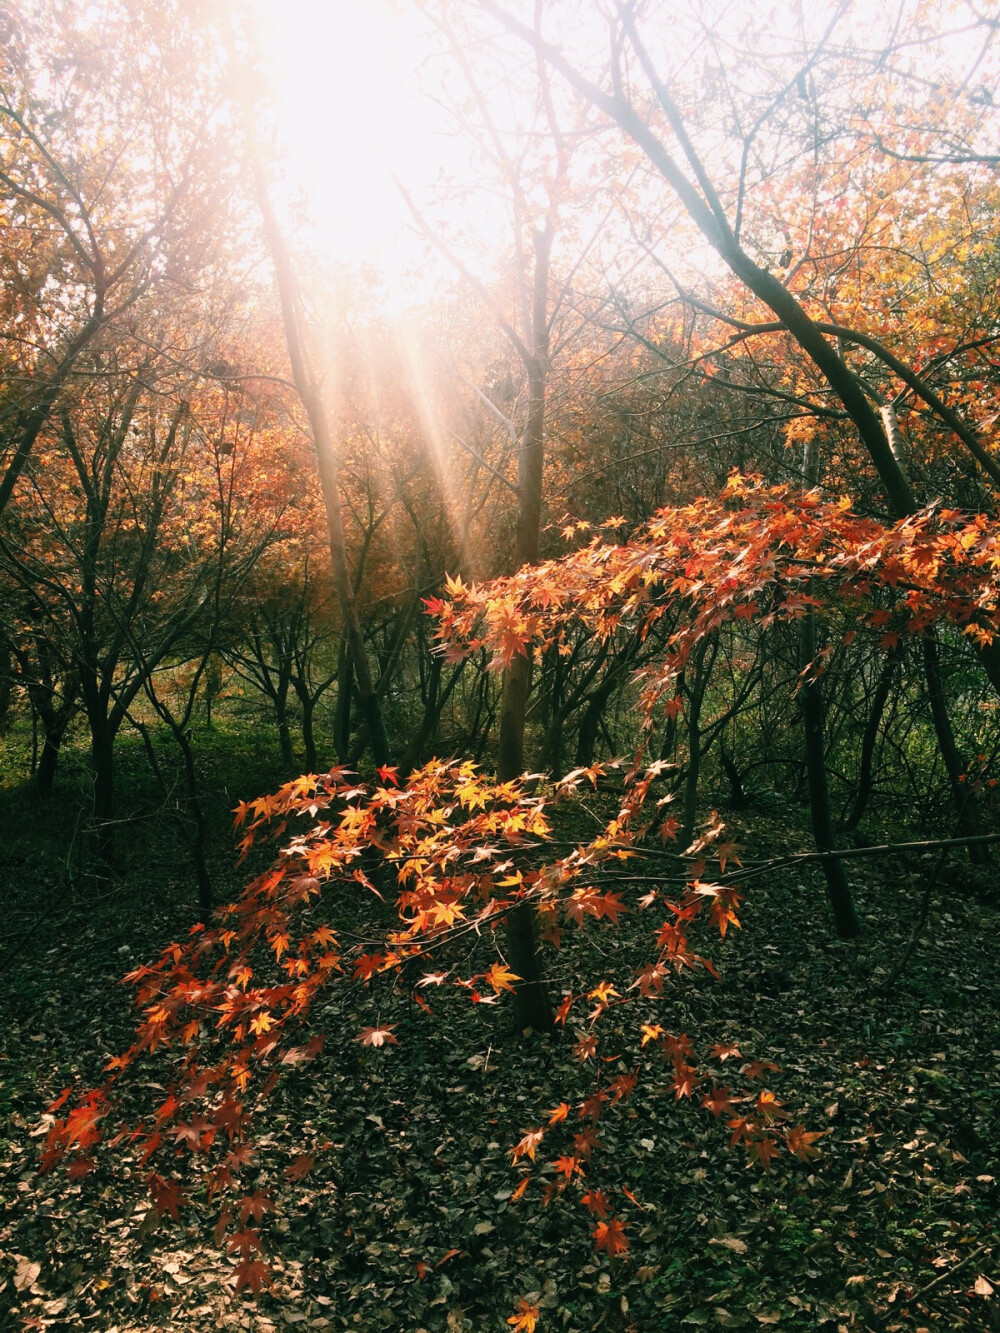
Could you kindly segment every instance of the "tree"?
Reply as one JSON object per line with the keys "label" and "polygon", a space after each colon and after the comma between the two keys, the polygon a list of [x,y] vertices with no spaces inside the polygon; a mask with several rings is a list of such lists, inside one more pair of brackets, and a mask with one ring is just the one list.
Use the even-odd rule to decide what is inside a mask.
{"label": "tree", "polygon": [[[279,536],[283,510],[294,487],[294,459],[281,456],[255,412],[248,416],[243,391],[201,384],[189,371],[176,372],[174,358],[143,350],[134,362],[128,345],[102,353],[101,374],[60,409],[58,427],[43,431],[44,446],[24,475],[0,539],[0,557],[6,577],[28,603],[29,617],[14,626],[13,642],[42,644],[37,660],[68,662],[90,732],[99,861],[111,863],[114,808],[114,747],[117,734],[156,670],[200,651],[205,626],[217,622],[262,551]],[[37,690],[45,689],[44,675],[35,670]]]}
{"label": "tree", "polygon": [[[586,100],[609,117],[642,152],[674,195],[696,228],[758,305],[775,317],[771,322],[736,319],[741,338],[765,331],[786,333],[838,402],[877,475],[891,513],[897,517],[914,514],[920,505],[908,474],[893,447],[899,436],[871,404],[865,385],[846,362],[831,337],[862,344],[890,359],[885,363],[940,414],[942,404],[913,371],[865,333],[828,323],[809,311],[809,297],[797,295],[787,277],[777,276],[767,261],[767,216],[755,218],[751,210],[757,194],[768,198],[773,183],[769,166],[782,139],[773,132],[799,87],[823,62],[832,33],[846,12],[844,5],[833,11],[823,31],[767,92],[736,99],[736,120],[743,128],[740,153],[729,153],[738,175],[722,189],[715,183],[698,146],[699,126],[690,124],[672,88],[672,76],[660,74],[639,27],[636,8],[617,2],[614,9],[610,90],[585,75],[553,45],[492,0],[483,0],[483,8],[526,42]],[[961,823],[975,822],[975,811],[958,789],[963,763],[938,678],[937,649],[928,636],[923,659],[939,746],[952,779]],[[990,475],[995,466],[954,413],[946,409],[944,420]],[[975,648],[994,689],[1000,689],[1000,655],[991,641]],[[880,60],[866,71],[877,86],[885,83]],[[648,90],[646,105],[633,90],[642,80]],[[814,123],[813,142],[820,142]]]}
{"label": "tree", "polygon": [[[0,316],[8,335],[2,374],[5,419],[3,472],[0,476],[0,514],[9,503],[42,431],[83,356],[114,325],[124,328],[158,292],[191,280],[215,229],[207,219],[225,190],[225,171],[216,150],[225,127],[211,124],[215,60],[186,0],[177,0],[167,17],[161,6],[106,4],[101,12],[26,5],[5,14],[0,82],[0,214],[4,219],[4,303]],[[131,38],[112,45],[100,40],[104,23]],[[172,99],[174,80],[190,89],[188,99]],[[195,66],[202,74],[197,90],[186,75]]]}
{"label": "tree", "polygon": [[349,659],[356,680],[368,742],[376,765],[383,766],[390,762],[389,744],[379,698],[368,657],[356,605],[356,594],[348,557],[340,493],[339,458],[330,424],[323,383],[314,367],[306,343],[302,311],[289,252],[272,205],[260,148],[257,142],[253,106],[244,103],[244,120],[257,198],[266,240],[274,267],[292,379],[308,419],[313,440],[326,518],[327,534],[332,570],[345,630]]}

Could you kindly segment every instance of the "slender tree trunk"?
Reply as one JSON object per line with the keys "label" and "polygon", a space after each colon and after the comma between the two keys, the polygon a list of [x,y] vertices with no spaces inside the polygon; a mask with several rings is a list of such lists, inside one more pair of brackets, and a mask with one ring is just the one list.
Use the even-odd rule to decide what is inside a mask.
{"label": "slender tree trunk", "polygon": [[[799,696],[803,722],[805,756],[812,830],[818,851],[837,850],[830,808],[824,739],[824,711],[822,690],[819,681],[811,680],[802,685]],[[835,858],[822,861],[836,931],[842,939],[854,939],[861,933],[861,923],[856,913],[850,884],[842,860]],[[816,657],[815,619],[811,612],[803,620],[800,632],[800,652],[803,671]]]}
{"label": "slender tree trunk", "polygon": [[[295,281],[287,250],[271,204],[259,151],[254,143],[251,151],[259,208],[275,271],[287,348],[294,382],[310,424],[326,518],[328,543],[335,586],[343,618],[345,634],[358,690],[360,711],[375,764],[381,766],[391,763],[389,743],[361,629],[346,546],[338,476],[338,457],[320,384],[310,368],[302,335]],[[247,111],[248,130],[252,136],[251,112]]]}
{"label": "slender tree trunk", "polygon": [[[538,562],[540,539],[548,349],[547,316],[548,257],[552,234],[548,228],[534,233],[535,257],[532,360],[529,364],[527,417],[521,441],[518,471],[518,513],[516,535],[516,560],[518,567]],[[514,993],[515,1024],[521,1029],[548,1030],[553,1024],[553,1011],[544,982],[536,917],[533,903],[521,903],[508,914],[506,936],[510,967],[520,978]],[[498,776],[501,782],[516,779],[524,772],[524,737],[531,668],[531,657],[526,653],[515,656],[503,678],[498,750]]]}
{"label": "slender tree trunk", "polygon": [[189,729],[182,726],[175,726],[171,728],[182,753],[188,797],[188,807],[194,823],[194,833],[189,844],[195,873],[201,921],[207,925],[211,917],[214,906],[214,894],[206,857],[206,821],[200,798]]}
{"label": "slender tree trunk", "polygon": [[[933,630],[929,630],[920,638],[930,707],[941,754],[949,780],[956,809],[958,829],[962,836],[973,836],[984,832],[975,792],[967,781],[963,780],[966,773],[966,765],[957,746],[951,724],[941,672],[937,640]],[[988,851],[982,844],[969,844],[968,851],[970,862],[975,865],[984,864],[988,859]]]}
{"label": "slender tree trunk", "polygon": [[862,748],[859,767],[857,792],[849,815],[844,824],[845,830],[852,832],[857,828],[867,808],[873,790],[874,762],[882,720],[898,665],[898,654],[890,653],[883,664],[872,699],[862,741]]}
{"label": "slender tree trunk", "polygon": [[697,807],[702,755],[700,717],[711,666],[715,653],[714,647],[708,669],[705,662],[709,644],[709,639],[702,639],[695,652],[693,666],[693,680],[688,695],[688,704],[685,718],[687,735],[688,759],[684,780],[682,823],[678,844],[680,848],[688,847],[692,843],[697,819]]}
{"label": "slender tree trunk", "polygon": [[39,795],[48,795],[52,792],[63,735],[62,730],[50,733],[48,729],[44,729],[44,738],[34,779],[35,789]]}
{"label": "slender tree trunk", "polygon": [[[799,698],[804,730],[804,748],[812,830],[818,851],[837,850],[827,782],[824,734],[824,704],[822,686],[810,667],[817,657],[816,616],[811,606],[800,624],[799,647],[800,671],[810,673],[801,685]],[[862,926],[855,909],[851,887],[843,862],[838,858],[828,858],[822,862],[835,929],[842,939],[854,939],[862,932]],[[815,440],[805,446],[803,473],[806,486],[815,486],[819,478],[819,456]]]}
{"label": "slender tree trunk", "polygon": [[105,719],[91,718],[91,759],[94,797],[93,802],[93,813],[96,863],[100,870],[109,871],[114,867],[115,840],[114,833],[114,735]]}
{"label": "slender tree trunk", "polygon": [[275,695],[275,708],[281,757],[283,768],[290,773],[295,769],[296,763],[292,744],[287,702],[287,682],[282,689],[280,685]]}
{"label": "slender tree trunk", "polygon": [[318,764],[314,722],[316,701],[306,690],[299,695],[302,708],[302,732],[306,767],[309,772],[315,772]]}
{"label": "slender tree trunk", "polygon": [[338,690],[334,724],[334,743],[339,762],[343,765],[348,763],[350,751],[351,724],[351,711],[353,688],[353,666],[346,639],[342,639],[338,677]]}

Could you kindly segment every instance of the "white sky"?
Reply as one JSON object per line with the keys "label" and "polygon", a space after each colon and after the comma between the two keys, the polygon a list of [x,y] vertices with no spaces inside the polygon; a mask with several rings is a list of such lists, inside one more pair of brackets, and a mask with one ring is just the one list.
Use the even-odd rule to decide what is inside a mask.
{"label": "white sky", "polygon": [[[429,200],[428,187],[447,179],[467,181],[478,173],[469,137],[444,131],[445,119],[432,100],[444,74],[442,62],[429,57],[435,46],[413,0],[255,0],[260,17],[260,42],[280,110],[289,184],[304,197],[313,222],[311,240],[317,251],[351,267],[369,264],[383,271],[390,293],[389,303],[399,310],[411,295],[419,301],[432,293],[437,276],[450,273],[417,233],[392,178],[394,173],[419,200]],[[698,80],[707,50],[696,20],[720,16],[721,34],[736,15],[762,22],[764,7],[746,2],[735,6],[728,0],[690,0],[674,9],[668,0],[660,0],[659,25],[651,23],[649,37],[666,69],[680,61],[679,76]],[[486,252],[510,243],[498,204],[483,190],[451,196],[446,231],[469,225],[484,238]],[[856,0],[851,19],[867,31],[889,22],[896,7],[885,0]],[[780,29],[780,19],[795,29],[800,8],[790,0],[777,0],[767,11],[767,22]],[[810,27],[827,23],[834,0],[817,0],[805,9]],[[688,14],[687,40],[680,39],[684,25],[662,21],[666,15]],[[588,46],[592,34],[584,26],[564,36]],[[982,42],[982,29],[964,38],[965,44]],[[732,55],[737,84],[740,64],[728,47],[722,59]],[[442,225],[440,207],[431,225]],[[452,0],[458,10],[468,0]]]}
{"label": "white sky", "polygon": [[409,188],[418,189],[434,182],[443,168],[453,168],[457,157],[449,139],[435,129],[435,108],[422,89],[428,71],[419,65],[429,47],[413,5],[390,0],[259,0],[261,43],[277,95],[290,186],[304,194],[315,225],[315,245],[334,259],[351,264],[375,263],[393,278],[402,278],[408,269],[426,269],[425,247],[392,180],[393,173]]}

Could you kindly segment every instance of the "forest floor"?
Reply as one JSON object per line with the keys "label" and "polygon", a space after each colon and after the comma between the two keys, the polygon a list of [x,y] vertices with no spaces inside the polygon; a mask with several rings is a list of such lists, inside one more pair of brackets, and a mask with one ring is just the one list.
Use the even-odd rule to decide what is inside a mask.
{"label": "forest floor", "polygon": [[[697,1055],[718,1041],[739,1045],[742,1061],[774,1061],[768,1085],[807,1129],[824,1131],[814,1162],[781,1155],[766,1174],[729,1145],[725,1123],[669,1091],[669,1074],[641,1079],[631,1100],[605,1112],[587,1182],[635,1196],[621,1211],[631,1246],[617,1261],[595,1253],[589,1216],[569,1190],[543,1209],[536,1186],[514,1202],[510,1147],[561,1100],[576,1105],[593,1090],[594,1069],[572,1058],[573,1030],[530,1042],[512,1031],[506,1007],[433,1000],[429,1017],[397,991],[382,991],[380,1021],[395,1023],[400,1045],[369,1051],[353,1039],[374,1017],[369,995],[352,981],[335,987],[319,1021],[331,1037],[318,1061],[290,1072],[271,1101],[247,1188],[270,1190],[279,1208],[263,1222],[276,1281],[256,1300],[233,1289],[230,1258],[213,1242],[208,1210],[150,1227],[138,1170],[106,1162],[80,1183],[35,1173],[45,1106],[76,1076],[93,1084],[108,1056],[128,1043],[133,1014],[120,975],[187,930],[194,913],[185,865],[159,822],[137,827],[138,869],[98,889],[68,869],[72,804],[0,791],[4,892],[0,930],[0,1329],[201,1330],[217,1329],[508,1330],[519,1299],[539,1307],[538,1333],[742,1328],[886,1330],[1000,1329],[1000,980],[996,878],[952,860],[932,893],[929,923],[905,972],[887,991],[883,985],[905,949],[932,859],[912,855],[850,863],[866,934],[858,945],[833,937],[816,867],[787,868],[752,881],[739,930],[707,947],[722,974],[677,980],[641,1017],[689,1035]],[[616,930],[590,930],[548,960],[554,993],[629,975],[659,922],[631,912]],[[731,814],[732,827],[753,861],[809,848],[799,812]],[[605,1077],[627,1070],[640,1015],[633,1005],[622,1011],[622,1059]],[[283,1167],[319,1141],[327,1145],[304,1181],[288,1182]],[[216,876],[231,891],[239,881],[217,829]]]}

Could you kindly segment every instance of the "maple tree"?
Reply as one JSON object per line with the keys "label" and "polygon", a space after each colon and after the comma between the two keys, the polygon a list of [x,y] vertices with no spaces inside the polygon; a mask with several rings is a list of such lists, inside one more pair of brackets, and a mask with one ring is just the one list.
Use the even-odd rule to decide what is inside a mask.
{"label": "maple tree", "polygon": [[[61,1164],[78,1178],[91,1170],[103,1122],[114,1119],[115,1086],[128,1070],[169,1052],[174,1072],[167,1094],[145,1120],[115,1134],[110,1145],[136,1159],[158,1214],[175,1217],[197,1182],[218,1205],[223,1229],[237,1218],[242,1226],[227,1242],[240,1256],[235,1281],[256,1289],[264,1277],[261,1234],[245,1226],[255,1202],[241,1188],[241,1173],[254,1155],[251,1133],[255,1102],[274,1088],[281,1069],[318,1056],[325,1036],[308,1028],[323,989],[349,973],[371,986],[380,978],[402,979],[422,1008],[428,985],[464,992],[473,1003],[488,1003],[513,988],[518,976],[501,962],[466,977],[448,957],[449,946],[471,932],[492,934],[514,907],[528,905],[554,940],[566,923],[581,929],[587,920],[615,924],[622,912],[661,903],[666,920],[654,931],[655,959],[638,970],[628,994],[607,981],[564,998],[556,1018],[562,1025],[582,1002],[575,1052],[582,1065],[596,1058],[601,1018],[624,1005],[655,1002],[674,973],[713,965],[692,946],[691,931],[702,916],[722,934],[736,920],[737,890],[695,878],[676,901],[654,890],[630,906],[616,889],[600,889],[601,869],[630,860],[645,828],[640,822],[658,765],[634,773],[617,816],[598,837],[560,857],[545,859],[550,799],[517,783],[485,779],[472,764],[434,761],[399,788],[392,770],[380,771],[381,786],[367,786],[340,770],[290,783],[275,794],[241,805],[237,817],[245,853],[266,833],[286,843],[278,857],[210,927],[196,927],[187,943],[169,945],[159,960],[130,973],[143,1014],[133,1046],[109,1062],[107,1082],[64,1110],[69,1090],[52,1106],[42,1169]],[[598,1085],[570,1118],[570,1105],[562,1104],[512,1148],[512,1164],[536,1165],[542,1141],[571,1136],[570,1150],[556,1157],[544,1198],[573,1187],[593,1214],[610,1208],[609,1196],[585,1187],[585,1164],[599,1145],[594,1128],[601,1116],[632,1095],[639,1067]],[[782,1142],[797,1155],[809,1144],[804,1127],[782,1128],[785,1112],[768,1091],[729,1096],[729,1089],[708,1094],[705,1105],[715,1116],[738,1107],[729,1121],[732,1139],[765,1167]],[[396,884],[397,926],[380,941],[349,942],[331,920],[330,893],[377,892],[391,880]],[[637,1061],[671,1066],[675,1096],[692,1099],[703,1082],[691,1044],[657,1024],[643,1023]],[[623,1220],[610,1211],[594,1232],[596,1246],[614,1257],[628,1249]],[[396,1043],[393,1025],[379,1022],[357,1032],[355,1040],[375,1050]],[[554,795],[568,795],[595,770],[567,775]],[[289,1179],[308,1173],[314,1153],[290,1163]],[[180,1152],[193,1178],[189,1183],[178,1171]],[[705,850],[720,833],[718,825],[701,840]],[[526,1174],[515,1191],[520,1198],[530,1183]],[[761,1076],[747,1065],[745,1080]]]}
{"label": "maple tree", "polygon": [[[68,1157],[73,1170],[85,1171],[118,1074],[159,1046],[176,1047],[176,1086],[147,1123],[131,1131],[157,1210],[173,1214],[182,1185],[157,1167],[186,1146],[211,1196],[237,1185],[241,1142],[249,1130],[249,1091],[272,1087],[280,1067],[317,1054],[320,1042],[302,1030],[319,993],[348,967],[367,984],[384,975],[405,975],[414,959],[427,966],[464,932],[491,932],[514,907],[529,905],[550,938],[567,922],[614,921],[630,906],[619,892],[592,885],[605,867],[633,859],[647,830],[649,794],[662,765],[645,763],[639,751],[617,814],[598,837],[558,858],[538,858],[551,832],[545,795],[485,778],[470,764],[431,763],[400,788],[387,768],[373,789],[341,771],[299,779],[274,795],[240,806],[244,852],[268,830],[284,842],[279,857],[213,925],[132,974],[145,1014],[133,1048],[111,1061],[111,1080],[49,1129],[46,1166]],[[641,703],[648,720],[673,699],[679,672],[699,643],[728,619],[799,621],[811,607],[839,610],[856,634],[866,626],[888,647],[900,633],[918,634],[937,621],[955,623],[970,638],[988,640],[998,619],[998,533],[986,519],[933,510],[890,526],[855,514],[847,501],[825,502],[816,493],[768,488],[734,476],[723,499],[659,513],[628,542],[610,546],[596,537],[571,555],[478,588],[451,581],[448,601],[433,604],[448,654],[464,654],[486,642],[498,666],[533,643],[558,643],[580,618],[599,636],[628,621],[639,638],[678,601],[688,608],[662,662],[643,671]],[[697,858],[687,891],[676,902],[655,890],[633,905],[646,909],[662,899],[667,916],[655,935],[656,956],[636,973],[633,1000],[607,980],[565,999],[556,1018],[564,1024],[580,998],[592,1007],[574,1048],[582,1064],[596,1058],[600,1018],[623,1004],[660,995],[671,972],[712,965],[691,946],[690,929],[702,914],[722,934],[737,920],[739,892],[725,883],[725,863],[733,857],[716,822],[688,853]],[[719,1087],[704,1096],[712,1115],[728,1114],[732,1139],[766,1167],[780,1146],[807,1158],[814,1140],[803,1126],[781,1128],[787,1113],[766,1087],[748,1100]],[[335,886],[377,892],[392,878],[400,924],[375,946],[343,945],[320,907]],[[556,1157],[546,1195],[577,1185],[596,1144],[587,1126],[632,1092],[635,1075],[624,1072],[581,1104],[573,1151]],[[639,1051],[668,1060],[677,1098],[692,1098],[703,1081],[689,1042],[653,1022],[640,1022]],[[416,984],[451,985],[480,1003],[511,989],[517,975],[497,963],[468,978],[452,967],[425,973]],[[513,1146],[512,1162],[535,1164],[541,1143],[571,1121],[565,1104]],[[628,1246],[623,1221],[611,1212],[596,1225],[595,1244],[614,1256]],[[392,1026],[378,1023],[357,1035],[375,1049],[395,1042]],[[256,1282],[261,1261],[243,1253],[240,1281]],[[557,790],[565,795],[601,769],[568,774]],[[587,1189],[584,1206],[599,1214],[609,1206],[604,1194]],[[701,879],[706,855],[718,857],[720,882]],[[736,1052],[722,1045],[713,1053],[722,1062]]]}

